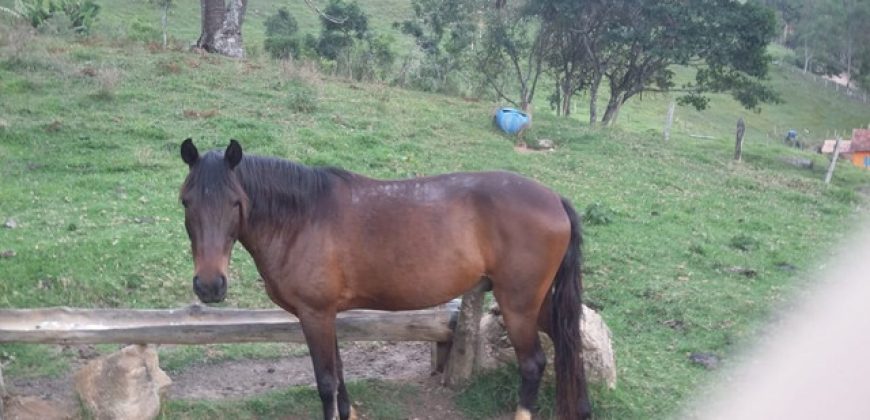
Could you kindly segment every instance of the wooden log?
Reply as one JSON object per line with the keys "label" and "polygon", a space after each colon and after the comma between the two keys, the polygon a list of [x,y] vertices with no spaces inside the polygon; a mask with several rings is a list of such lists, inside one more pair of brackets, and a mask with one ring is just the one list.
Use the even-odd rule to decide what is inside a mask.
{"label": "wooden log", "polygon": [[813,169],[814,165],[813,160],[800,157],[789,156],[785,156],[780,158],[781,161],[785,163],[796,167],[802,169]]}
{"label": "wooden log", "polygon": [[476,359],[477,342],[479,337],[480,323],[483,313],[484,292],[492,287],[488,280],[484,280],[472,289],[464,294],[462,300],[447,362],[442,380],[443,384],[454,389],[463,386],[470,378],[474,371]]}
{"label": "wooden log", "polygon": [[[186,308],[163,310],[76,309],[66,308],[0,310],[0,343],[101,344],[105,343],[192,344],[258,342],[288,342],[305,343],[299,320],[282,310],[217,309],[194,305]],[[457,311],[455,304],[446,308],[399,312],[356,310],[339,313],[336,324],[339,341],[449,341],[453,335],[449,324]]]}

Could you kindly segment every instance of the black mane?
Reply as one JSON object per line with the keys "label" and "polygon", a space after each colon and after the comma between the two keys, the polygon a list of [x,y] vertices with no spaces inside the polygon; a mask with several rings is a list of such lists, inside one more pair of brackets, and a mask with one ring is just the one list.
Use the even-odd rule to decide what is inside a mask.
{"label": "black mane", "polygon": [[245,155],[235,171],[250,201],[249,222],[253,223],[264,218],[273,218],[304,217],[311,216],[316,205],[331,192],[336,181],[347,180],[353,177],[351,173],[341,169],[332,167],[311,167],[282,159],[249,155]]}
{"label": "black mane", "polygon": [[[282,159],[246,154],[234,170],[243,189],[249,200],[248,221],[254,224],[262,220],[296,220],[318,215],[313,210],[328,196],[336,182],[347,181],[354,175],[349,172],[335,167],[311,167]],[[232,188],[233,183],[230,176],[229,168],[224,161],[224,151],[216,150],[205,153],[190,174],[184,189],[194,188],[201,197],[209,195],[207,191],[221,191]]]}

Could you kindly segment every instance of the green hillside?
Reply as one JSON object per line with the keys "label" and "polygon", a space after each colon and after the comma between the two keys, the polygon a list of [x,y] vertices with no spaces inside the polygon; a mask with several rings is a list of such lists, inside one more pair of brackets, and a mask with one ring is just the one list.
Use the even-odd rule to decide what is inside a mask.
{"label": "green hillside", "polygon": [[[174,307],[190,303],[192,266],[177,193],[187,170],[177,155],[181,140],[192,136],[201,148],[224,147],[230,138],[238,138],[249,153],[280,156],[311,165],[335,165],[373,177],[401,178],[463,170],[507,169],[537,179],[569,198],[586,217],[584,270],[587,304],[599,310],[613,332],[620,377],[616,391],[596,389],[593,398],[598,418],[629,419],[660,418],[672,412],[714,375],[687,360],[691,352],[714,353],[727,363],[739,344],[751,339],[766,315],[786,301],[846,232],[870,184],[870,175],[843,162],[827,189],[822,181],[828,160],[823,156],[784,147],[773,130],[798,129],[811,144],[831,133],[870,124],[870,110],[774,66],[772,80],[787,102],[765,107],[760,114],[745,111],[729,98],[715,97],[705,113],[679,107],[671,141],[661,141],[661,129],[669,97],[655,94],[628,103],[615,129],[588,130],[581,102],[571,119],[549,113],[540,93],[529,140],[552,139],[557,146],[554,152],[516,153],[510,140],[491,129],[489,117],[496,103],[429,94],[381,84],[358,83],[325,76],[310,66],[275,62],[258,53],[244,62],[179,50],[162,51],[127,37],[143,25],[159,26],[157,10],[141,1],[102,2],[99,29],[89,38],[25,35],[0,22],[0,220],[15,219],[16,229],[0,229],[0,252],[13,251],[15,256],[0,258],[0,308],[66,305],[85,307]],[[173,401],[165,410],[165,418],[274,418],[287,409],[318,413],[315,392],[293,390],[281,394],[215,405]],[[517,378],[511,370],[481,377],[455,399],[468,418],[488,418],[510,411]],[[7,377],[54,375],[66,370],[69,354],[51,346],[0,346],[0,359]],[[248,255],[235,250],[226,306],[271,307]],[[351,388],[352,396],[364,395],[371,418],[412,418],[410,406],[392,406],[395,396],[415,393],[395,384],[360,383]],[[280,4],[288,4],[304,30],[316,31],[316,20],[302,0],[287,2],[251,2],[245,33],[248,44],[262,49],[263,21]],[[411,12],[407,2],[384,0],[364,2],[376,28],[392,31],[389,24]],[[171,16],[171,37],[192,43],[198,35],[198,7],[184,3]],[[209,360],[208,353],[175,348],[161,351],[162,361],[176,368]],[[748,132],[743,163],[732,162],[734,121],[744,116]],[[275,346],[219,347],[228,357],[275,357]],[[807,158],[815,162],[812,170],[797,169],[782,161],[783,156]],[[550,413],[552,392],[548,390],[541,408]],[[755,271],[750,277],[732,271],[737,266]],[[394,31],[398,46],[411,44]]]}

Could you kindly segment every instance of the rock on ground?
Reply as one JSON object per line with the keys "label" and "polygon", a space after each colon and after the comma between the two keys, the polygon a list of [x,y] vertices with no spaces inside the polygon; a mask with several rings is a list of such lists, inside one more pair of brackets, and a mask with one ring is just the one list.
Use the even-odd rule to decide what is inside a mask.
{"label": "rock on ground", "polygon": [[152,346],[132,345],[111,354],[93,360],[75,374],[75,387],[83,406],[96,420],[126,420],[153,419],[160,413],[160,397],[172,381],[159,367],[157,353]]}
{"label": "rock on ground", "polygon": [[[616,370],[615,359],[612,346],[610,330],[598,313],[584,305],[580,323],[581,333],[583,362],[587,379],[591,382],[603,384],[612,389],[616,386]],[[503,320],[497,306],[493,305],[481,321],[481,326],[479,346],[476,351],[478,365],[482,369],[491,369],[516,360],[516,356],[507,335]],[[552,343],[547,335],[540,332],[541,342],[548,357],[548,372],[553,364],[554,351]]]}

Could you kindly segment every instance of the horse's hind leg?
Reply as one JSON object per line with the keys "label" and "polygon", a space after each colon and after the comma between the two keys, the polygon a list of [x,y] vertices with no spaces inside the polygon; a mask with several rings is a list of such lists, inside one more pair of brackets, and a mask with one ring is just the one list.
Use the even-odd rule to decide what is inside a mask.
{"label": "horse's hind leg", "polygon": [[494,293],[502,312],[509,338],[516,352],[521,379],[519,394],[519,405],[514,420],[529,420],[536,407],[540,383],[546,364],[546,359],[538,335],[538,316],[542,298],[527,295],[523,296],[516,295],[508,296],[503,291],[496,287]]}

